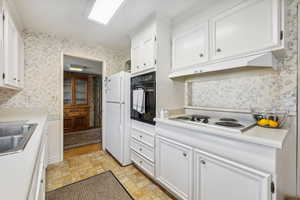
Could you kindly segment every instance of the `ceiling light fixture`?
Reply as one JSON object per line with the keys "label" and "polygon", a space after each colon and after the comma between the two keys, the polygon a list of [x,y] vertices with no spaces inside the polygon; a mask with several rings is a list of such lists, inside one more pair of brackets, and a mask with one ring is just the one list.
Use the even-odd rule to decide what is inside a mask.
{"label": "ceiling light fixture", "polygon": [[90,13],[88,17],[91,20],[96,21],[105,25],[107,24],[116,12],[123,2],[125,0],[95,0],[95,2]]}
{"label": "ceiling light fixture", "polygon": [[84,70],[82,68],[70,67],[69,66],[69,70],[74,71],[80,71],[80,72]]}

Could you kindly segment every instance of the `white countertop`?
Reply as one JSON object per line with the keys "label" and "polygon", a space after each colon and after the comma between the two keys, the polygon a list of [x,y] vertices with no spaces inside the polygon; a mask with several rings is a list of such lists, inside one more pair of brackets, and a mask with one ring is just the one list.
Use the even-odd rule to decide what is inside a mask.
{"label": "white countertop", "polygon": [[238,134],[239,133],[232,133],[217,129],[213,128],[209,128],[204,126],[199,125],[195,125],[178,121],[172,120],[165,118],[164,119],[160,118],[156,118],[155,121],[159,123],[164,123],[175,126],[183,128],[205,134],[211,134],[222,137],[229,138],[245,142],[248,142],[256,144],[262,145],[273,148],[282,149],[284,141],[288,133],[288,130],[284,129],[273,129],[256,126],[247,130],[242,133]]}
{"label": "white countertop", "polygon": [[10,110],[0,110],[0,122],[9,121],[28,120],[27,124],[28,123],[37,123],[38,125],[35,131],[31,137],[25,148],[23,152],[18,153],[4,156],[0,156],[0,199],[15,200],[26,200],[30,189],[31,181],[33,173],[41,142],[43,130],[45,126],[47,119],[47,113],[43,111],[39,110],[32,111]]}

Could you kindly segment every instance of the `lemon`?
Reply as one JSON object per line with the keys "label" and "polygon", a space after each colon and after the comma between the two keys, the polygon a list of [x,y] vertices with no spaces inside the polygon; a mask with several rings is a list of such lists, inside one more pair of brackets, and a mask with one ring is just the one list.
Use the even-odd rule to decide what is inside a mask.
{"label": "lemon", "polygon": [[265,119],[262,119],[258,121],[258,125],[262,126],[266,126],[269,125],[269,120]]}
{"label": "lemon", "polygon": [[271,120],[269,120],[269,126],[273,128],[275,128],[279,126],[279,123],[275,121]]}

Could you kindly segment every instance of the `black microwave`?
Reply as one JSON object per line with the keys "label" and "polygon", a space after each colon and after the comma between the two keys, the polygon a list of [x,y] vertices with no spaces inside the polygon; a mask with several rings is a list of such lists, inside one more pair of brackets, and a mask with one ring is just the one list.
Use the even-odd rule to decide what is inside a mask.
{"label": "black microwave", "polygon": [[[155,123],[154,119],[156,115],[156,73],[154,72],[150,72],[152,73],[149,73],[137,76],[131,78],[131,119],[150,124],[155,125]],[[140,90],[138,89],[143,90],[144,94],[144,108],[143,112],[141,112],[137,111],[133,105],[133,94],[135,90]]]}

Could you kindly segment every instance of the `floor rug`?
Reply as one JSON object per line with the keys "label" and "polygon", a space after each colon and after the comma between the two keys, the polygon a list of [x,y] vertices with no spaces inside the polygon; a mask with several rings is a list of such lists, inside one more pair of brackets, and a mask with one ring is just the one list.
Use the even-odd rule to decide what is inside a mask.
{"label": "floor rug", "polygon": [[68,149],[82,146],[86,145],[93,144],[101,143],[101,133],[102,135],[101,129],[88,129],[90,130],[78,131],[76,132],[64,133],[64,149]]}
{"label": "floor rug", "polygon": [[124,187],[113,174],[111,171],[108,171],[97,175],[80,181],[46,193],[46,200],[134,200]]}

